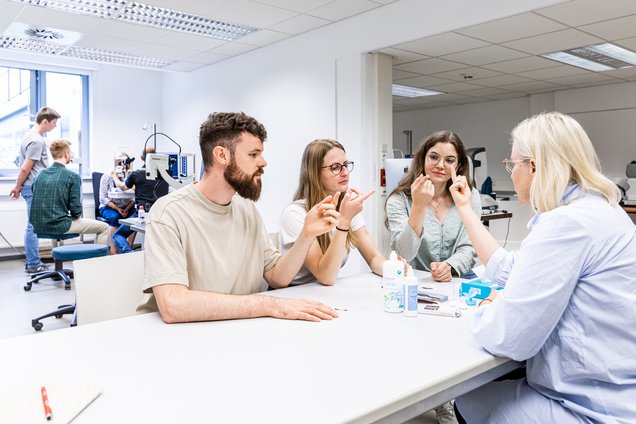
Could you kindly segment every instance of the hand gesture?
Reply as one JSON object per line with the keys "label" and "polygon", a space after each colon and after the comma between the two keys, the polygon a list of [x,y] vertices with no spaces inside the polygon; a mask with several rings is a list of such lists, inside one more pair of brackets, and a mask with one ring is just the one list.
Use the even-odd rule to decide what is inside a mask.
{"label": "hand gesture", "polygon": [[423,208],[429,204],[435,193],[434,187],[428,176],[422,174],[415,179],[415,180],[411,185],[411,196],[413,201],[413,205]]}
{"label": "hand gesture", "polygon": [[465,176],[457,176],[455,168],[451,166],[451,175],[453,183],[449,189],[454,202],[457,208],[467,205],[471,205],[472,198],[472,194],[470,185],[469,185]]}
{"label": "hand gesture", "polygon": [[121,217],[124,217],[126,214],[126,212],[122,209],[119,207],[117,207],[116,210]]}
{"label": "hand gesture", "polygon": [[446,262],[431,262],[430,266],[431,268],[431,275],[434,280],[438,282],[447,282],[451,281],[452,277],[451,271],[452,269],[450,265]]}
{"label": "hand gesture", "polygon": [[319,302],[301,299],[274,298],[275,300],[272,316],[276,318],[295,320],[301,320],[317,322],[323,320],[330,320],[339,316],[332,308],[331,308]]}
{"label": "hand gesture", "polygon": [[343,229],[350,228],[352,219],[363,210],[363,202],[369,197],[375,193],[374,189],[362,195],[357,189],[352,188],[346,193],[345,193],[339,209],[340,217],[337,224]]}
{"label": "hand gesture", "polygon": [[305,219],[303,230],[303,234],[307,237],[314,238],[331,230],[337,225],[340,213],[336,211],[336,207],[340,193],[336,193],[336,196],[328,196],[309,210]]}
{"label": "hand gesture", "polygon": [[14,187],[10,192],[9,197],[14,200],[19,198],[20,196],[21,189],[17,187]]}

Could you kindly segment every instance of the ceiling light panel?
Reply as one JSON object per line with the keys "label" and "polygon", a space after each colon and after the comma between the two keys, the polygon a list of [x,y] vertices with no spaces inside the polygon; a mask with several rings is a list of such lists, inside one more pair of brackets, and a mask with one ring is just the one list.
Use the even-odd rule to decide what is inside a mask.
{"label": "ceiling light panel", "polygon": [[43,7],[68,12],[122,21],[193,34],[230,41],[235,40],[259,30],[253,27],[216,20],[176,10],[135,2],[123,0],[11,0],[15,2]]}
{"label": "ceiling light panel", "polygon": [[442,92],[413,87],[406,86],[402,85],[394,84],[392,86],[392,95],[397,96],[411,98],[447,94]]}
{"label": "ceiling light panel", "polygon": [[16,37],[0,36],[0,49],[4,49],[35,53],[55,55],[100,62],[156,69],[163,69],[175,63],[175,60],[117,52],[105,50],[73,46],[69,47],[53,43]]}
{"label": "ceiling light panel", "polygon": [[555,52],[542,55],[543,57],[570,65],[575,66],[592,71],[597,72],[612,70],[615,69],[609,66],[576,56],[565,52]]}
{"label": "ceiling light panel", "polygon": [[41,41],[9,36],[0,36],[0,49],[5,49],[31,52],[35,53],[50,54],[56,55],[66,48],[65,46],[58,44]]}
{"label": "ceiling light panel", "polygon": [[117,64],[134,66],[148,68],[161,69],[173,64],[177,61],[169,59],[148,56],[144,56],[98,49],[94,49],[82,47],[73,46],[60,53],[61,56],[64,56],[99,62]]}
{"label": "ceiling light panel", "polygon": [[592,45],[541,55],[544,57],[562,62],[571,65],[597,72],[606,71],[631,67],[636,65],[636,53],[631,51],[609,43],[601,43],[603,44]]}

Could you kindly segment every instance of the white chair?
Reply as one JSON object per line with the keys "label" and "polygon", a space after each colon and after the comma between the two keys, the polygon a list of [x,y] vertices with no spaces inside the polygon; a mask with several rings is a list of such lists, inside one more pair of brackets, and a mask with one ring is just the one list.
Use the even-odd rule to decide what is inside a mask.
{"label": "white chair", "polygon": [[80,325],[135,315],[136,309],[149,295],[143,294],[142,289],[144,278],[144,262],[143,251],[124,254],[74,261],[73,263],[75,278],[76,305],[77,311],[77,324]]}

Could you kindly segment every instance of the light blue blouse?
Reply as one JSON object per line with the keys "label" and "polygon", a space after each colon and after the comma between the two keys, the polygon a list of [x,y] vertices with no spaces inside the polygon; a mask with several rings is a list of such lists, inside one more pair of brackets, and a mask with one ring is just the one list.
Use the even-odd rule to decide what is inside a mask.
{"label": "light blue blouse", "polygon": [[[494,281],[505,284],[505,288],[493,303],[477,310],[472,326],[477,341],[492,354],[527,361],[527,381],[532,388],[541,394],[556,401],[586,422],[636,423],[636,227],[619,205],[611,206],[599,195],[583,192],[576,186],[570,186],[564,197],[564,205],[534,217],[530,223],[531,231],[516,253],[507,253],[503,248],[496,251],[487,264],[486,275]],[[533,404],[524,404],[523,408],[532,408]],[[526,403],[532,402],[529,396]]]}
{"label": "light blue blouse", "polygon": [[[430,262],[447,262],[455,271],[456,275],[460,276],[472,268],[475,263],[476,254],[473,248],[454,203],[451,207],[443,222],[439,221],[431,209],[427,208],[423,224],[423,231],[421,237],[418,237],[409,224],[408,220],[412,207],[412,197],[406,196],[402,191],[390,196],[386,204],[386,211],[389,227],[391,233],[390,246],[397,254],[405,258],[416,269],[430,271]],[[472,193],[472,207],[476,214],[481,214],[481,203],[480,194],[473,188]]]}

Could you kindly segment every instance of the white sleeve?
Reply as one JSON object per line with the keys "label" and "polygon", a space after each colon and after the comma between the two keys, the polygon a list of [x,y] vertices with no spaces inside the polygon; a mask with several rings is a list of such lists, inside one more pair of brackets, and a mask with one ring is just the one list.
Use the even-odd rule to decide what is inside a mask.
{"label": "white sleeve", "polygon": [[307,213],[302,206],[295,203],[292,203],[285,208],[281,217],[279,239],[281,243],[280,248],[282,252],[288,250],[291,245],[295,242],[302,231]]}
{"label": "white sleeve", "polygon": [[351,222],[351,230],[354,232],[360,229],[365,226],[365,223],[363,218],[362,213],[357,213],[359,214],[355,215]]}

